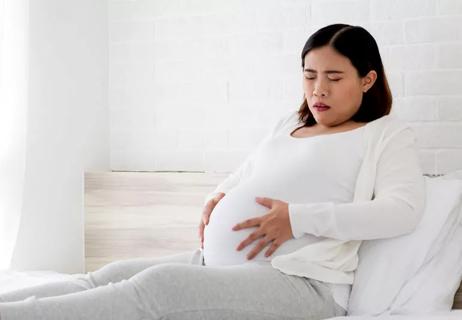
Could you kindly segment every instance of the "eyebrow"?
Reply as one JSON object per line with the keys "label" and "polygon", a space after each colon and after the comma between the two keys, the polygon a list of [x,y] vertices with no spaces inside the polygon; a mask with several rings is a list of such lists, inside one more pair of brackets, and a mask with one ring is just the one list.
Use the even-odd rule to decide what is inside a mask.
{"label": "eyebrow", "polygon": [[[337,73],[341,74],[345,72],[338,70],[326,70],[325,73],[328,74],[332,74]],[[304,69],[304,73],[305,72],[317,73],[317,71],[313,69]]]}

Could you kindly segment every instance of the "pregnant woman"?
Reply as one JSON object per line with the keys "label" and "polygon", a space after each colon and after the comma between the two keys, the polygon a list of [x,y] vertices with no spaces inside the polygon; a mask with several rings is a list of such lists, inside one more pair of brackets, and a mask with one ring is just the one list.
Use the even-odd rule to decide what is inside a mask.
{"label": "pregnant woman", "polygon": [[306,42],[301,55],[304,95],[301,107],[283,116],[245,161],[207,196],[199,230],[201,245],[196,251],[155,259],[134,259],[111,263],[94,272],[73,275],[74,281],[50,283],[0,295],[0,319],[323,319],[343,315],[347,313],[349,295],[358,263],[358,250],[362,240],[392,237],[412,232],[420,219],[424,203],[424,181],[418,158],[412,129],[390,115],[392,100],[377,45],[373,37],[363,28],[335,23],[318,30]]}

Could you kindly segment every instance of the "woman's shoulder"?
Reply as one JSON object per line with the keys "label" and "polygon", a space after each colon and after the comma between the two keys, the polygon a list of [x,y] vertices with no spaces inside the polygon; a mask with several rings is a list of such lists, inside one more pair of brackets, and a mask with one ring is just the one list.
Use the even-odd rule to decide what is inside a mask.
{"label": "woman's shoulder", "polygon": [[370,146],[378,150],[392,142],[394,144],[402,144],[415,143],[417,140],[417,136],[413,128],[405,121],[393,114],[388,114],[368,123],[368,128],[367,135]]}
{"label": "woman's shoulder", "polygon": [[367,126],[370,130],[385,133],[390,133],[400,131],[407,128],[410,128],[409,124],[395,115],[396,114],[389,114],[383,116],[368,123]]}

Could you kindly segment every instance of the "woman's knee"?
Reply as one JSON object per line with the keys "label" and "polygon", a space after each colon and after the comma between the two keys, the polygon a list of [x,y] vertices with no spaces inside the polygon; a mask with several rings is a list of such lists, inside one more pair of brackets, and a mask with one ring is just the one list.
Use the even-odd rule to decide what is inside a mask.
{"label": "woman's knee", "polygon": [[173,255],[154,258],[139,258],[115,261],[107,264],[96,271],[88,273],[88,277],[94,282],[95,286],[105,285],[111,282],[114,283],[124,280],[126,280],[143,271],[154,266],[166,264],[191,264],[191,260],[193,256],[194,252],[188,252],[190,251]]}
{"label": "woman's knee", "polygon": [[203,267],[199,266],[176,263],[166,263],[153,266],[134,276],[130,280],[141,286],[149,288],[158,292],[173,294],[178,294],[178,290],[185,290],[185,288],[190,288],[195,286],[195,283],[198,278],[198,275]]}
{"label": "woman's knee", "polygon": [[87,273],[86,278],[90,280],[95,288],[96,287],[109,284],[110,283],[116,283],[128,279],[137,273],[148,267],[149,266],[143,266],[144,268],[130,260],[117,260],[119,261],[114,261],[107,264],[95,271]]}

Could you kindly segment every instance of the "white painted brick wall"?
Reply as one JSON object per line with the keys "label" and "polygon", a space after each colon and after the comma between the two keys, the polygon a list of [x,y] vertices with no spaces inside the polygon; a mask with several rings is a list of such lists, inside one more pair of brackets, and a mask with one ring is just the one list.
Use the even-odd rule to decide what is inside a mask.
{"label": "white painted brick wall", "polygon": [[442,173],[462,167],[462,1],[452,0],[230,0],[109,0],[109,96],[111,123],[111,161],[113,170],[183,170],[228,172],[236,168],[263,136],[271,124],[285,111],[298,108],[302,98],[300,52],[310,34],[325,25],[338,22],[360,25],[369,30],[378,42],[394,97],[393,112],[413,126],[418,136],[421,162],[426,173]]}

